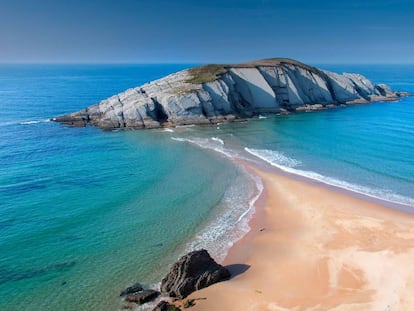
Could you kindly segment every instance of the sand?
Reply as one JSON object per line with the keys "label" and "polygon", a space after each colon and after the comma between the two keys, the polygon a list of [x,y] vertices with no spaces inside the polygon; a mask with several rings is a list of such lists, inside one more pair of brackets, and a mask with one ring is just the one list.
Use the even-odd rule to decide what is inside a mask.
{"label": "sand", "polygon": [[256,211],[250,223],[251,231],[240,241],[233,246],[223,264],[228,265],[238,274],[228,281],[222,282],[192,294],[189,298],[207,298],[203,300],[196,300],[196,306],[190,310],[333,310],[414,310],[414,216],[401,212],[333,190],[278,174],[263,171],[253,167],[247,167],[263,179],[265,190],[256,207]]}

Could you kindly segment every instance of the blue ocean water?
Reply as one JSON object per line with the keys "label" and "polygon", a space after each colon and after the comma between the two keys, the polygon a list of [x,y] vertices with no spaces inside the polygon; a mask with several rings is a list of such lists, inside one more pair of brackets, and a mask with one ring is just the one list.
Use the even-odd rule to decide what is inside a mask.
{"label": "blue ocean water", "polygon": [[233,192],[244,191],[247,195],[254,184],[245,181],[245,175],[223,159],[212,154],[171,140],[169,132],[156,131],[103,132],[95,128],[66,128],[47,119],[60,114],[77,110],[125,89],[182,69],[184,65],[142,66],[1,66],[0,74],[0,310],[117,310],[120,304],[119,291],[137,281],[148,285],[157,283],[173,261],[188,247],[207,246],[210,240],[208,235],[196,237],[208,227],[225,227],[216,222],[212,213],[224,214],[229,208],[227,199],[234,195],[240,200],[240,210],[229,216],[229,221],[249,207],[248,197]]}
{"label": "blue ocean water", "polygon": [[[50,117],[78,110],[121,91],[187,67],[183,65],[98,65],[1,65],[0,70],[0,310],[115,310],[121,305],[117,295],[121,289],[137,281],[149,284],[157,283],[173,261],[188,248],[208,247],[219,260],[225,255],[224,250],[247,229],[246,223],[260,183],[228,161],[229,157],[263,160],[287,171],[394,202],[414,207],[414,98],[409,97],[393,103],[378,103],[317,112],[263,118],[246,122],[206,127],[185,127],[169,130],[103,132],[94,128],[69,128],[47,121]],[[327,70],[363,73],[374,82],[385,82],[395,89],[414,93],[414,66],[320,66]]]}

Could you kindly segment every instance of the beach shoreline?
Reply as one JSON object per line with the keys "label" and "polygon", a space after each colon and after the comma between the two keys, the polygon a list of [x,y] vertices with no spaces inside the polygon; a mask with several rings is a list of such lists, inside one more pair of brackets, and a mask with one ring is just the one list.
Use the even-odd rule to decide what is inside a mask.
{"label": "beach shoreline", "polygon": [[405,212],[382,205],[364,196],[351,195],[345,190],[310,181],[304,178],[259,165],[253,165],[248,162],[236,161],[250,173],[260,177],[264,185],[264,190],[255,204],[255,209],[249,223],[251,230],[230,248],[223,264],[231,268],[234,275],[230,281],[220,283],[192,294],[189,299],[208,298],[204,300],[198,300],[193,310],[360,310],[405,310],[414,304],[414,300],[410,295],[414,287],[414,269],[409,266],[414,256],[414,216]]}

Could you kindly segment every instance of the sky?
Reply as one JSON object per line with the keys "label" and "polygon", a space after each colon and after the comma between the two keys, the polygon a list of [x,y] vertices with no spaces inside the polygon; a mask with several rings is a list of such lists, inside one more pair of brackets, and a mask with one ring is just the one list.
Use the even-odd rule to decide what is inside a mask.
{"label": "sky", "polygon": [[414,63],[414,0],[346,0],[342,1],[302,0],[152,0],[145,1],[137,0],[0,0],[0,63],[218,63],[231,63],[271,57],[290,57],[310,64],[349,63],[357,64],[362,63]]}

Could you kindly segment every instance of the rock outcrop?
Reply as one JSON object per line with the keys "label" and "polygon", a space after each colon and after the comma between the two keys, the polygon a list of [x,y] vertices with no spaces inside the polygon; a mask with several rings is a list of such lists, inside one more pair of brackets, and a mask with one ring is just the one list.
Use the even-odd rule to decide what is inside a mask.
{"label": "rock outcrop", "polygon": [[162,294],[171,297],[182,299],[186,297],[193,292],[229,278],[231,273],[225,268],[214,261],[206,250],[199,250],[191,252],[184,256],[172,266],[168,274],[162,279],[161,286],[161,290]]}
{"label": "rock outcrop", "polygon": [[389,87],[383,84],[375,85],[362,75],[345,73],[341,75],[309,66],[294,60],[275,58],[233,65],[210,65],[184,70],[113,96],[83,110],[51,119],[72,126],[81,126],[92,125],[108,130],[120,128],[136,129],[151,128],[191,124],[203,124],[216,123],[226,120],[230,121],[247,118],[263,113],[275,113],[302,110],[314,110],[349,104],[396,100],[406,94],[392,91]]}
{"label": "rock outcrop", "polygon": [[152,311],[182,311],[179,308],[174,305],[171,304],[165,301],[160,301]]}

